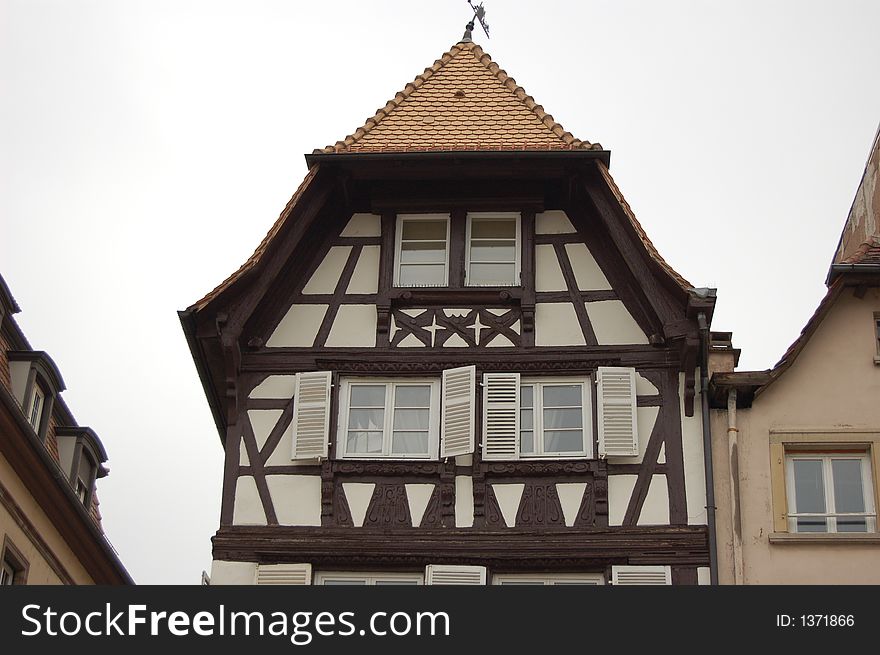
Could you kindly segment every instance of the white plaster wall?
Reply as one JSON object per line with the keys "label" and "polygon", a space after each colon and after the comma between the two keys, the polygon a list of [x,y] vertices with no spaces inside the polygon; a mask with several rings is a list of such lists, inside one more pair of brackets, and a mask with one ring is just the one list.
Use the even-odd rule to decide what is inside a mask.
{"label": "white plaster wall", "polygon": [[621,526],[633,491],[637,475],[626,475],[609,475],[608,480],[608,498],[609,526]]}
{"label": "white plaster wall", "polygon": [[540,292],[565,291],[567,288],[553,245],[541,244],[535,247],[535,285],[536,291]]}
{"label": "white plaster wall", "polygon": [[375,483],[343,483],[342,486],[351,515],[354,527],[362,527],[364,522],[366,513],[375,488]]}
{"label": "white plaster wall", "polygon": [[257,567],[257,563],[253,562],[246,562],[215,560],[212,563],[210,578],[212,585],[251,585],[255,584]]}
{"label": "white plaster wall", "polygon": [[583,496],[586,488],[586,483],[557,483],[556,488],[557,494],[559,498],[566,526],[569,527],[573,526],[576,520],[578,511],[583,500]]}
{"label": "white plaster wall", "polygon": [[456,476],[455,483],[455,495],[456,493],[455,513],[456,527],[472,527],[474,522],[474,512],[473,481],[470,476]]}
{"label": "white plaster wall", "polygon": [[419,527],[422,520],[435,487],[433,484],[406,484],[405,487],[412,525],[414,527]]}
{"label": "white plaster wall", "polygon": [[267,341],[266,346],[271,347],[310,347],[314,344],[315,338],[328,308],[328,304],[303,305],[293,304]]}
{"label": "white plaster wall", "polygon": [[250,464],[249,458],[247,454],[246,446],[244,440],[241,440],[239,449],[240,453],[240,457],[239,464],[241,466],[249,466]]}
{"label": "white plaster wall", "polygon": [[282,414],[284,410],[248,410],[247,414],[250,421],[255,438],[258,450],[262,450],[271,432],[274,428]]}
{"label": "white plaster wall", "polygon": [[610,300],[585,303],[587,312],[599,345],[617,345],[648,344],[647,337],[638,325],[623,303],[618,300]]}
{"label": "white plaster wall", "polygon": [[709,567],[698,567],[697,570],[698,585],[711,585],[711,580],[710,571]]}
{"label": "white plaster wall", "polygon": [[289,399],[294,397],[296,377],[295,375],[274,375],[268,377],[251,391],[248,398],[255,399]]}
{"label": "white plaster wall", "polygon": [[24,397],[30,365],[30,362],[20,361],[10,361],[9,366],[13,394],[21,406],[24,402]]}
{"label": "white plaster wall", "polygon": [[59,465],[61,470],[65,477],[69,477],[71,471],[76,441],[76,437],[68,436],[57,436],[56,439],[58,448],[59,460]]}
{"label": "white plaster wall", "polygon": [[495,484],[491,485],[507,527],[515,527],[515,520],[524,489],[524,483],[514,483],[510,484]]}
{"label": "white plaster wall", "polygon": [[254,478],[250,476],[240,476],[237,480],[236,486],[233,517],[233,524],[238,525],[266,525],[266,517],[259,496]]}
{"label": "white plaster wall", "polygon": [[637,395],[658,395],[659,391],[655,385],[642,375],[637,373],[636,378],[636,391]]}
{"label": "white plaster wall", "polygon": [[280,525],[299,526],[321,526],[321,479],[319,475],[267,475],[266,479],[270,494],[278,521]]}
{"label": "white plaster wall", "polygon": [[332,294],[335,290],[350,253],[352,246],[332,246],[301,292],[306,295],[313,294]]}
{"label": "white plaster wall", "polygon": [[362,250],[345,293],[352,294],[375,294],[378,290],[378,278],[379,272],[380,250],[380,246],[365,246]]}
{"label": "white plaster wall", "polygon": [[572,243],[564,245],[571,264],[576,281],[580,290],[612,290],[611,286],[598,264],[587,247],[585,243]]}
{"label": "white plaster wall", "polygon": [[326,347],[375,347],[376,343],[377,315],[376,305],[341,305],[332,326],[326,341]]}
{"label": "white plaster wall", "polygon": [[537,346],[585,345],[584,337],[573,305],[569,302],[561,303],[536,303],[535,332],[535,342]]}
{"label": "white plaster wall", "polygon": [[637,525],[668,525],[670,521],[669,512],[669,501],[667,476],[662,474],[655,474],[652,477],[644,503],[637,521]]}
{"label": "white plaster wall", "polygon": [[[701,414],[702,400],[699,390],[699,384],[694,400],[694,415],[690,417],[685,416],[684,407],[684,374],[680,374],[679,384],[680,410],[682,421],[682,444],[688,520],[689,525],[707,525],[706,496],[706,487]],[[695,376],[695,380],[699,381],[701,371],[697,370]]]}
{"label": "white plaster wall", "polygon": [[564,211],[557,210],[553,210],[536,214],[535,229],[536,234],[560,234],[575,233],[575,229]]}
{"label": "white plaster wall", "polygon": [[376,237],[381,236],[381,218],[378,214],[358,213],[354,213],[340,235],[344,237]]}

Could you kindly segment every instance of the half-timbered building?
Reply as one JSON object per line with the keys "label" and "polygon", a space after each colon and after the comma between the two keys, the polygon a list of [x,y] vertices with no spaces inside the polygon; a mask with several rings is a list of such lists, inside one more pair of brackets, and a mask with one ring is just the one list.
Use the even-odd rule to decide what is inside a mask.
{"label": "half-timbered building", "polygon": [[715,292],[695,289],[668,265],[653,246],[609,173],[609,152],[599,145],[574,138],[477,45],[465,38],[419,75],[353,134],[307,156],[308,174],[252,257],[208,295],[179,314],[225,450],[221,521],[213,542],[212,583],[386,584],[493,583],[692,584],[709,579],[710,558],[700,368]]}

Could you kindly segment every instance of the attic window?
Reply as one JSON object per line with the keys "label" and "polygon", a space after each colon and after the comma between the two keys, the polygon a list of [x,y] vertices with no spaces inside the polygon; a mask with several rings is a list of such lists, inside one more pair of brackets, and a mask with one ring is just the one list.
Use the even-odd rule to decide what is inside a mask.
{"label": "attic window", "polygon": [[433,287],[448,286],[449,250],[449,214],[407,214],[398,216],[397,233],[397,245],[395,255],[395,285],[402,287]]}
{"label": "attic window", "polygon": [[874,358],[875,364],[880,364],[880,312],[875,312],[874,315],[875,344],[875,353]]}
{"label": "attic window", "polygon": [[481,213],[468,213],[467,230],[467,259],[466,270],[468,286],[514,286],[520,284],[520,222],[518,213]]}
{"label": "attic window", "polygon": [[30,425],[34,428],[35,432],[39,432],[40,423],[45,397],[45,395],[38,385],[35,384],[27,412],[27,418]]}

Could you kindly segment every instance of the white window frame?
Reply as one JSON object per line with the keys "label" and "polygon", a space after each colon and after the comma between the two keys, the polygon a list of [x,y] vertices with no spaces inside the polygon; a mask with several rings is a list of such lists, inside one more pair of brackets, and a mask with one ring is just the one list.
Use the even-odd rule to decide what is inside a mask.
{"label": "white window frame", "polygon": [[[826,523],[825,534],[869,534],[877,532],[877,522],[874,498],[874,490],[871,472],[871,460],[869,452],[837,453],[818,450],[814,452],[810,451],[796,451],[785,453],[785,469],[787,520],[788,531],[792,533],[807,534],[824,534],[819,532],[798,532],[797,518],[824,518]],[[832,461],[836,459],[860,460],[865,512],[859,513],[837,513],[834,493]],[[826,513],[797,513],[797,500],[795,490],[794,467],[792,463],[797,460],[818,460],[822,461],[823,481]],[[864,517],[866,521],[866,533],[852,532],[837,532],[837,520],[838,516],[853,517]]]}
{"label": "white window frame", "polygon": [[[494,287],[498,286],[509,287],[521,286],[521,252],[522,248],[521,229],[521,214],[517,212],[471,212],[467,213],[466,228],[465,251],[465,286],[478,287]],[[470,281],[472,224],[474,218],[481,220],[495,220],[500,221],[514,219],[516,227],[515,236],[515,256],[514,260],[515,270],[514,281],[508,284],[494,285],[484,284],[475,284]],[[496,263],[494,262],[476,262],[480,263]],[[509,262],[496,262],[500,263],[511,263]]]}
{"label": "white window frame", "polygon": [[[410,288],[436,288],[449,286],[449,265],[450,245],[451,215],[447,213],[433,213],[429,214],[397,214],[396,221],[394,263],[394,286]],[[407,221],[418,221],[422,220],[444,220],[446,224],[445,255],[444,266],[444,280],[443,284],[425,285],[405,285],[400,282],[400,276],[403,224]]]}
{"label": "white window frame", "polygon": [[[517,450],[520,459],[591,459],[594,455],[594,440],[592,417],[592,380],[588,377],[567,378],[551,377],[541,377],[537,378],[523,378],[520,382],[520,416],[523,409],[521,398],[522,387],[533,385],[533,405],[532,409],[534,421],[533,429],[535,453],[523,453],[521,447],[521,434],[524,430],[520,419],[519,433],[517,437]],[[569,386],[581,384],[583,448],[578,453],[545,453],[543,441],[543,395],[537,391],[545,386]]]}
{"label": "white window frame", "polygon": [[537,573],[518,574],[510,573],[493,575],[492,585],[532,585],[555,586],[580,585],[597,586],[605,584],[604,574],[596,573],[547,574]]}
{"label": "white window frame", "polygon": [[27,418],[28,422],[35,431],[39,431],[41,422],[42,414],[45,404],[45,395],[36,382],[33,384],[33,390],[28,411]]}
{"label": "white window frame", "polygon": [[[424,460],[437,460],[439,456],[440,394],[440,379],[433,378],[343,378],[340,385],[339,416],[337,434],[337,458],[344,459],[371,460],[399,459]],[[393,428],[393,413],[394,389],[399,386],[416,386],[424,386],[429,385],[431,389],[429,415],[428,440],[428,454],[403,454],[390,452]],[[365,386],[375,386],[384,385],[386,389],[383,434],[383,453],[346,453],[351,386]]]}
{"label": "white window frame", "polygon": [[315,573],[315,585],[325,585],[328,580],[349,584],[363,582],[365,586],[377,586],[377,583],[383,583],[379,586],[398,584],[409,585],[424,585],[424,575],[420,572],[409,573],[405,572],[346,572],[320,571]]}

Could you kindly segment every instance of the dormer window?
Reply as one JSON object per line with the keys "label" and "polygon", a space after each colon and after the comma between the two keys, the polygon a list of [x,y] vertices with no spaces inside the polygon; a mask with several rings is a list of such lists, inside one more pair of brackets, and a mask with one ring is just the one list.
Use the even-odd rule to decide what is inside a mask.
{"label": "dormer window", "polygon": [[449,236],[450,218],[448,214],[403,214],[398,216],[397,233],[398,237],[395,266],[395,285],[403,287],[429,287],[448,286],[449,253]]}
{"label": "dormer window", "polygon": [[59,426],[56,430],[60,467],[67,477],[76,495],[86,508],[90,507],[96,478],[107,475],[107,470],[101,464],[106,461],[106,454],[97,436],[90,428],[78,426]]}
{"label": "dormer window", "polygon": [[467,221],[466,286],[515,286],[520,284],[520,222],[518,213],[480,213],[468,213]]}
{"label": "dormer window", "polygon": [[45,395],[38,385],[34,385],[33,391],[29,408],[27,414],[28,421],[37,433],[40,426],[45,397]]}

